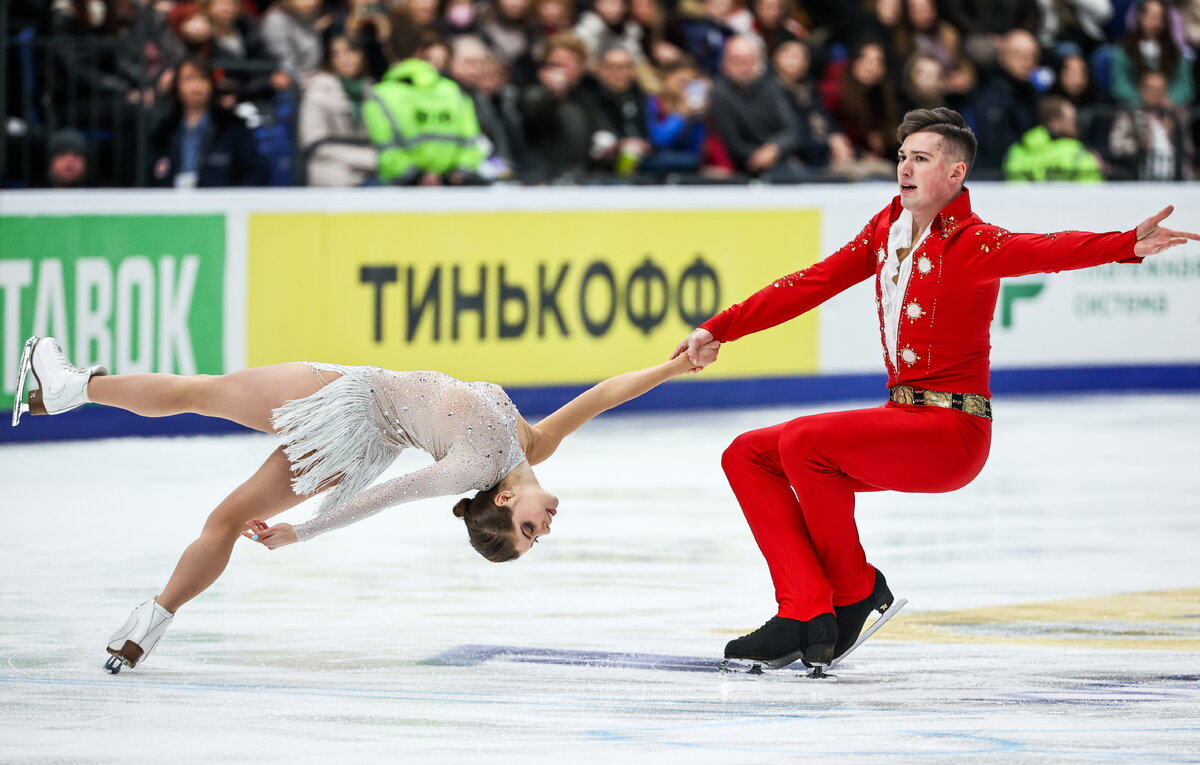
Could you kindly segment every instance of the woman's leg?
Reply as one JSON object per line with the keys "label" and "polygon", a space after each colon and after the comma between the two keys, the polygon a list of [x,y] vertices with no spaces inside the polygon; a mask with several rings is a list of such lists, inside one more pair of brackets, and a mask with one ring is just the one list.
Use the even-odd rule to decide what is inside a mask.
{"label": "woman's leg", "polygon": [[184,413],[194,413],[222,418],[262,432],[273,432],[270,421],[272,411],[287,401],[307,397],[338,377],[337,373],[323,372],[324,381],[313,369],[302,363],[289,363],[247,369],[220,376],[203,375],[185,376],[166,374],[136,374],[93,377],[88,384],[88,396],[92,402],[121,408],[143,416],[158,417]]}
{"label": "woman's leg", "polygon": [[172,612],[208,588],[223,572],[228,562],[233,546],[249,520],[270,518],[302,502],[306,497],[295,494],[291,489],[292,470],[280,446],[268,458],[258,471],[220,503],[207,520],[200,536],[183,553],[168,583],[156,600],[161,606]]}

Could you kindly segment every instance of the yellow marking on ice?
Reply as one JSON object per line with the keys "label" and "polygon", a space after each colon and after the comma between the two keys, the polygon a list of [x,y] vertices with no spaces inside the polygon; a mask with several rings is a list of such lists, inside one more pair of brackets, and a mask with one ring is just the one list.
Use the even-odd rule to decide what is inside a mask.
{"label": "yellow marking on ice", "polygon": [[[1200,652],[1200,588],[1121,594],[972,609],[932,612],[913,612],[911,603],[887,623],[870,639],[918,642],[1028,645],[1107,649],[1123,649]],[[749,629],[729,633],[742,635]]]}
{"label": "yellow marking on ice", "polygon": [[1033,645],[1081,648],[1150,650],[1200,652],[1200,588],[1121,594],[974,609],[921,613],[906,609],[881,628],[874,639],[922,642]]}

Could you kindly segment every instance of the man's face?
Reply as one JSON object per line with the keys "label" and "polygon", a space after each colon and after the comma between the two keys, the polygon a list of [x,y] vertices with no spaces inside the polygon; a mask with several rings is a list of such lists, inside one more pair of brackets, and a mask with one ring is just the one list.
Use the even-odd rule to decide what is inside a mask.
{"label": "man's face", "polygon": [[450,76],[464,86],[470,88],[478,87],[483,74],[484,67],[486,63],[486,50],[479,46],[468,44],[459,44],[453,50],[450,62]]}
{"label": "man's face", "polygon": [[569,88],[575,87],[583,77],[583,62],[573,52],[563,48],[555,48],[546,57],[546,67],[557,70],[562,73],[564,80]]}
{"label": "man's face", "polygon": [[739,85],[748,86],[760,77],[763,69],[763,65],[760,53],[751,41],[733,37],[727,44],[722,61],[722,68],[726,76]]}
{"label": "man's face", "polygon": [[1028,81],[1039,62],[1039,52],[1036,40],[1031,34],[1023,30],[1015,30],[1007,34],[1001,44],[999,54],[999,61],[1001,65],[1013,78],[1023,82]]}
{"label": "man's face", "polygon": [[918,132],[908,136],[899,150],[899,163],[897,169],[901,203],[904,208],[919,216],[932,215],[939,211],[958,194],[965,179],[966,164],[948,156],[945,151],[947,141],[942,136],[931,132]]}
{"label": "man's face", "polygon": [[1073,105],[1067,102],[1064,107],[1063,112],[1049,127],[1054,134],[1063,137],[1078,138],[1077,116],[1077,111]]}
{"label": "man's face", "polygon": [[1166,79],[1160,73],[1152,72],[1144,75],[1139,86],[1139,90],[1144,106],[1148,108],[1168,108],[1173,105],[1169,96]]}
{"label": "man's face", "polygon": [[620,94],[628,91],[634,82],[635,68],[632,56],[626,51],[622,49],[614,49],[607,52],[596,67],[596,76],[605,87],[612,92]]}
{"label": "man's face", "polygon": [[50,162],[48,176],[51,185],[57,187],[66,187],[73,186],[82,181],[86,172],[86,159],[73,151],[67,151],[52,158]]}

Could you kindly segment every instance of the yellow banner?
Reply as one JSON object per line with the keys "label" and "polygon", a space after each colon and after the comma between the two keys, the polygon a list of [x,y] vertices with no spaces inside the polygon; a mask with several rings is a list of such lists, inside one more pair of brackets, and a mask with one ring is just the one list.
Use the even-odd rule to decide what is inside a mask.
{"label": "yellow banner", "polygon": [[[304,360],[401,369],[436,369],[460,378],[520,386],[586,383],[666,359],[678,341],[713,313],[752,294],[776,278],[813,263],[819,258],[819,210],[643,211],[367,214],[251,214],[249,224],[248,365]],[[763,377],[816,373],[818,355],[816,313],[729,345],[704,377]]]}

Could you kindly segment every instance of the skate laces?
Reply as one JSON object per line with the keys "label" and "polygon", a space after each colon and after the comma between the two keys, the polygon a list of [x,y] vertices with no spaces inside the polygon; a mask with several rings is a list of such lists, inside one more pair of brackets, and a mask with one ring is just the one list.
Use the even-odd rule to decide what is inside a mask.
{"label": "skate laces", "polygon": [[751,637],[767,630],[775,625],[781,617],[777,616],[773,616],[761,626],[755,630],[743,636],[745,638]]}
{"label": "skate laces", "polygon": [[61,346],[56,342],[50,346],[51,355],[69,372],[80,372],[85,371],[80,368],[74,366],[66,356]]}

